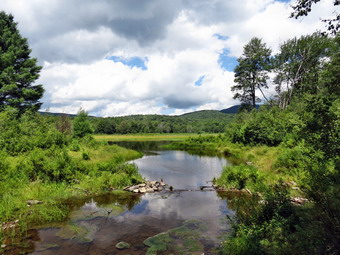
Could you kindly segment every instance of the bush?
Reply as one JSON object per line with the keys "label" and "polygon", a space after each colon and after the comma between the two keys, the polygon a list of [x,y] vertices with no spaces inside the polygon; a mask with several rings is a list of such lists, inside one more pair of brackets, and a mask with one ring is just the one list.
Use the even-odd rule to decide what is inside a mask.
{"label": "bush", "polygon": [[18,171],[25,172],[29,179],[32,181],[39,180],[37,179],[48,181],[56,181],[58,182],[71,179],[74,173],[73,168],[73,161],[65,149],[54,147],[45,150],[37,148],[30,152],[25,157],[21,158],[17,167]]}
{"label": "bush", "polygon": [[88,119],[88,115],[84,110],[80,110],[78,113],[78,115],[74,118],[73,125],[73,136],[79,138],[85,137],[86,135],[94,133],[93,132],[90,123]]}
{"label": "bush", "polygon": [[254,166],[244,165],[237,166],[229,166],[224,168],[221,176],[216,180],[216,185],[227,188],[236,188],[240,190],[246,188],[250,188],[256,190],[261,190],[263,185],[263,178],[261,174]]}
{"label": "bush", "polygon": [[[295,219],[296,212],[290,202],[286,187],[280,183],[268,188],[265,193],[265,203],[259,204],[258,206],[249,208],[250,212],[244,217],[237,215],[231,221],[233,229],[232,234],[230,238],[221,244],[221,253],[226,254],[292,254],[292,251],[287,252],[288,246],[289,248],[288,239],[294,232],[294,227],[297,223]],[[297,254],[302,251],[298,251]]]}
{"label": "bush", "polygon": [[82,159],[85,160],[90,160],[90,157],[88,152],[87,151],[83,151],[82,154]]}
{"label": "bush", "polygon": [[73,139],[69,146],[69,148],[71,151],[78,152],[80,149],[79,141],[77,139]]}
{"label": "bush", "polygon": [[31,113],[27,112],[18,118],[15,113],[8,111],[0,112],[0,148],[13,156],[18,155],[18,154],[31,151],[36,148],[47,149],[53,146],[62,147],[67,144],[67,139],[65,135],[56,130],[56,128],[48,122],[48,119],[43,117],[36,113]]}
{"label": "bush", "polygon": [[245,112],[238,114],[234,122],[231,123],[226,130],[226,135],[231,142],[254,145],[260,144],[272,146],[278,145],[282,142],[291,138],[299,130],[302,125],[302,123],[296,113],[292,111],[282,111],[276,107],[263,107],[258,110],[254,110],[249,113]]}

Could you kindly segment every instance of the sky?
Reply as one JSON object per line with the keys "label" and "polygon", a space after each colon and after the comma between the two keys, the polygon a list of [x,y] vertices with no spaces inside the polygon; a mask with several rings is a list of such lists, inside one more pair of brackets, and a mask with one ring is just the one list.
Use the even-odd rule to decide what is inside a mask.
{"label": "sky", "polygon": [[[81,108],[95,116],[121,116],[133,114],[167,114],[176,115],[198,110],[220,110],[239,103],[233,99],[233,94],[230,89],[234,83],[233,69],[237,64],[237,58],[242,55],[243,47],[253,37],[260,37],[275,53],[280,45],[287,39],[325,29],[320,19],[330,17],[334,8],[332,0],[324,0],[315,5],[309,16],[297,20],[288,18],[294,1],[258,0],[65,0],[0,0],[0,10],[13,14],[22,36],[27,37],[33,55],[43,68],[36,83],[44,85],[45,93],[42,99],[42,111],[66,113],[77,113]],[[268,90],[267,95],[274,95],[274,91]]]}

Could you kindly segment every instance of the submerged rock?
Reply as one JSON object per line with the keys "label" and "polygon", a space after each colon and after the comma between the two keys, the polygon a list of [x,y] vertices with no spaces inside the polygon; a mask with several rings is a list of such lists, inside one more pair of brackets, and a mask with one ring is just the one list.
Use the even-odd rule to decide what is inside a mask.
{"label": "submerged rock", "polygon": [[46,243],[48,244],[43,244],[38,246],[35,251],[38,252],[43,252],[48,250],[55,249],[61,247],[57,244],[52,244]]}
{"label": "submerged rock", "polygon": [[125,242],[120,242],[118,243],[117,243],[115,247],[120,250],[127,249],[131,248],[130,247],[130,244]]}
{"label": "submerged rock", "polygon": [[75,223],[63,226],[60,228],[59,232],[56,233],[56,236],[60,237],[62,239],[68,239],[77,241],[79,243],[88,243],[92,242],[96,233],[98,229],[98,226],[89,223],[84,221],[80,221],[79,223]]}
{"label": "submerged rock", "polygon": [[200,241],[206,238],[206,226],[203,222],[196,220],[189,220],[184,222],[182,226],[175,228],[148,238],[142,243],[149,247],[146,254],[149,255],[155,255],[165,251],[171,252],[174,254],[203,254],[204,250],[204,246]]}

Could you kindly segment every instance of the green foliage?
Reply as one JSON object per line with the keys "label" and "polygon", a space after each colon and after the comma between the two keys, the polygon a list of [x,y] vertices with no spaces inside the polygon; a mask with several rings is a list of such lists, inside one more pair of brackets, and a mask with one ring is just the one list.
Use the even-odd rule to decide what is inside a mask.
{"label": "green foliage", "polygon": [[235,121],[229,125],[226,131],[227,136],[232,142],[237,143],[256,145],[257,144],[263,144],[271,146],[275,146],[294,137],[296,133],[301,127],[303,124],[296,113],[292,111],[282,111],[276,107],[266,107],[262,106],[259,111],[255,110],[249,113],[245,112],[237,115]]}
{"label": "green foliage", "polygon": [[310,96],[306,97],[306,106],[305,113],[302,117],[306,124],[304,128],[301,131],[301,137],[305,138],[308,144],[317,150],[324,152],[326,158],[339,158],[340,152],[340,146],[339,148],[340,140],[340,98],[335,96],[325,94],[327,95],[322,95]]}
{"label": "green foliage", "polygon": [[283,184],[277,184],[268,188],[265,193],[265,202],[259,204],[255,207],[249,207],[250,212],[248,212],[247,217],[241,217],[237,216],[232,220],[233,232],[232,237],[223,242],[221,246],[221,254],[299,254],[302,250],[294,251],[291,247],[289,241],[290,235],[293,235],[295,225],[298,221],[297,212],[290,202],[287,189]]}
{"label": "green foliage", "polygon": [[88,152],[87,151],[83,151],[82,154],[82,159],[85,160],[90,160],[90,157]]}
{"label": "green foliage", "polygon": [[278,157],[274,165],[274,169],[275,168],[277,172],[286,174],[290,176],[294,176],[299,178],[298,179],[302,181],[300,178],[304,177],[304,174],[306,170],[306,165],[309,163],[310,159],[308,155],[310,154],[310,149],[308,149],[304,143],[301,143],[296,146],[289,148],[286,147]]}
{"label": "green foliage", "polygon": [[47,149],[53,146],[62,147],[67,143],[66,137],[55,129],[45,118],[36,113],[27,112],[18,118],[15,111],[5,111],[0,113],[0,147],[11,155],[16,155],[20,153],[31,151],[35,148]]}
{"label": "green foliage", "polygon": [[[113,189],[120,189],[126,186],[142,182],[142,178],[134,165],[124,164],[125,160],[141,157],[140,153],[124,149],[117,146],[111,146],[97,142],[92,137],[87,135],[80,138],[73,138],[65,132],[61,132],[56,129],[54,120],[49,117],[27,111],[19,116],[15,110],[0,111],[0,222],[7,222],[19,219],[20,229],[24,230],[29,223],[41,224],[46,222],[63,220],[67,216],[69,208],[62,202],[71,197],[106,193]],[[26,202],[31,199],[43,201],[43,203],[28,207]],[[9,233],[0,230],[0,239],[8,237]],[[20,234],[16,229],[12,235]]]}
{"label": "green foliage", "polygon": [[74,118],[73,125],[73,136],[77,138],[82,138],[89,134],[93,133],[88,116],[88,115],[84,110],[80,110],[78,113],[78,115]]}
{"label": "green foliage", "polygon": [[340,34],[338,34],[334,39],[334,54],[331,55],[330,60],[329,62],[325,63],[324,67],[321,71],[319,78],[320,79],[319,81],[321,85],[320,87],[327,91],[328,94],[331,95],[339,97],[340,95],[340,71],[339,73],[340,67]]}
{"label": "green foliage", "polygon": [[75,139],[73,139],[69,146],[69,149],[72,151],[77,152],[81,149],[80,148],[79,140]]}
{"label": "green foliage", "polygon": [[[270,69],[270,60],[271,50],[267,48],[265,43],[262,43],[261,39],[255,37],[250,40],[249,43],[244,46],[243,54],[238,60],[239,64],[235,68],[235,80],[236,85],[233,86],[231,90],[233,91],[237,91],[234,95],[234,99],[239,99],[242,103],[255,107],[257,102],[261,101],[256,95],[256,90],[260,90],[263,96],[265,97],[263,93],[262,88],[268,88],[267,82],[268,76],[268,72]],[[239,91],[242,93],[237,92]]]}
{"label": "green foliage", "polygon": [[[297,19],[297,18],[301,17],[306,16],[312,11],[312,6],[320,1],[321,0],[298,0],[292,7],[294,11],[292,12],[290,17],[293,18],[293,17]],[[327,23],[327,29],[329,33],[334,35],[338,34],[340,27],[340,15],[335,11],[332,13],[336,15],[336,16],[330,19],[321,20]],[[333,0],[334,6],[335,7],[340,4],[338,0]]]}
{"label": "green foliage", "polygon": [[56,126],[57,130],[64,134],[71,135],[72,131],[72,124],[69,116],[63,114],[59,116],[58,115],[56,122]]}
{"label": "green foliage", "polygon": [[273,82],[277,85],[275,90],[279,93],[278,103],[281,108],[286,108],[291,102],[293,97],[300,97],[305,93],[316,94],[320,88],[318,82],[321,70],[324,63],[325,57],[329,57],[333,52],[334,45],[330,39],[318,33],[313,33],[315,34],[303,36],[298,38],[289,39],[280,46],[280,52],[274,57],[274,63],[276,75]]}
{"label": "green foliage", "polygon": [[19,160],[18,164],[17,169],[25,173],[31,181],[39,180],[52,181],[59,181],[70,180],[72,177],[72,170],[73,164],[72,160],[65,149],[60,148],[56,147],[52,147],[44,150],[37,148],[26,154],[26,156]]}
{"label": "green foliage", "polygon": [[253,190],[261,190],[263,187],[263,178],[261,174],[254,166],[244,165],[239,165],[237,166],[229,166],[224,168],[222,173],[220,177],[215,182],[218,186],[226,188],[236,188],[240,190],[246,188],[250,188]]}
{"label": "green foliage", "polygon": [[114,134],[116,131],[116,125],[113,119],[104,118],[100,118],[97,123],[95,130],[95,133],[100,134]]}
{"label": "green foliage", "polygon": [[14,22],[13,16],[1,11],[0,14],[0,111],[2,111],[6,108],[11,107],[19,110],[20,114],[28,109],[34,110],[38,110],[41,104],[38,100],[42,97],[44,90],[42,85],[32,85],[38,78],[41,67],[37,65],[37,60],[30,57],[31,50],[30,50],[26,39],[21,36],[17,28],[17,23]]}
{"label": "green foliage", "polygon": [[226,127],[233,117],[233,114],[225,114],[218,111],[207,111],[199,111],[178,116],[154,115],[134,115],[122,117],[100,118],[94,118],[90,120],[95,128],[95,133],[104,134],[111,134],[115,133],[119,134],[142,133],[223,133]]}

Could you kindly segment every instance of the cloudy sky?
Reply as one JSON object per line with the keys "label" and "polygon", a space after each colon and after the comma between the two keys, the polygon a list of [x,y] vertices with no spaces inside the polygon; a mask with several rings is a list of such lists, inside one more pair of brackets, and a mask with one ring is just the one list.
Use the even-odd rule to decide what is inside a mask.
{"label": "cloudy sky", "polygon": [[289,38],[314,32],[317,28],[324,30],[324,25],[320,21],[320,17],[327,18],[334,9],[331,0],[324,0],[317,4],[309,16],[298,20],[288,18],[295,0],[290,1],[260,0],[68,0],[0,0],[0,9],[13,14],[23,36],[28,38],[32,53],[43,67],[38,83],[45,86],[42,109],[54,112],[75,113],[81,108],[96,116],[114,116],[134,114],[179,114],[195,110],[212,109],[220,110],[239,103],[232,99],[230,88],[233,84],[233,69],[236,64],[236,58],[242,54],[243,46],[254,36],[262,38],[275,52],[280,44]]}

